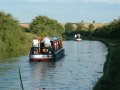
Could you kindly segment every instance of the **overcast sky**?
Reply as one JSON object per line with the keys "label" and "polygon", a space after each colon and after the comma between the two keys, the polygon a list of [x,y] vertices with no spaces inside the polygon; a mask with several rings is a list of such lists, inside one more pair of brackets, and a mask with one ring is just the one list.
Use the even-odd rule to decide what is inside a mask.
{"label": "overcast sky", "polygon": [[81,22],[81,20],[85,21],[86,22],[92,22],[94,19],[97,22],[102,22],[104,23],[112,21],[114,19],[118,18],[120,15],[120,0],[0,0],[0,11],[6,11],[4,12],[12,14],[12,16],[19,20],[22,23],[30,23],[36,16],[41,15],[48,16],[50,18],[58,20],[58,22],[64,23],[69,22]]}

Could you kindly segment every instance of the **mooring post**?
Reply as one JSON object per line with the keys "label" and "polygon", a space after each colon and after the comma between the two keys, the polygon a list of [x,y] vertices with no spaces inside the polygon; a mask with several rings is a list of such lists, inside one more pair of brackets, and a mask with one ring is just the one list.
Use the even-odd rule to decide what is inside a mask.
{"label": "mooring post", "polygon": [[20,69],[20,67],[18,67],[19,74],[20,82],[21,82],[21,86],[22,90],[24,90],[22,79]]}

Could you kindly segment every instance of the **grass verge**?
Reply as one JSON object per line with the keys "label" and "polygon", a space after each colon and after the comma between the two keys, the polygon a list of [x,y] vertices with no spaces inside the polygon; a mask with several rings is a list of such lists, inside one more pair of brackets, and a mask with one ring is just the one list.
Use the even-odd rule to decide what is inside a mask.
{"label": "grass verge", "polygon": [[9,51],[9,47],[6,47],[6,48],[3,46],[4,47],[0,46],[0,50],[3,48],[5,48],[5,50],[2,50],[0,53],[0,59],[10,58],[11,57],[15,57],[27,54],[29,54],[30,48],[32,45],[32,39],[33,39],[35,35],[30,33],[25,33],[25,35],[24,40],[19,43],[19,46],[15,47],[12,47],[15,49],[11,51],[10,49]]}

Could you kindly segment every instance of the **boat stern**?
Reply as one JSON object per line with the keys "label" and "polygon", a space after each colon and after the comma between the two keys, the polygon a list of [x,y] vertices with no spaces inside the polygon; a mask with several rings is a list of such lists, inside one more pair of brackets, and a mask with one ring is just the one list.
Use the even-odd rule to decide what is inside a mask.
{"label": "boat stern", "polygon": [[31,62],[44,62],[48,61],[49,62],[53,60],[53,56],[51,55],[46,55],[42,54],[44,55],[29,55],[29,58]]}

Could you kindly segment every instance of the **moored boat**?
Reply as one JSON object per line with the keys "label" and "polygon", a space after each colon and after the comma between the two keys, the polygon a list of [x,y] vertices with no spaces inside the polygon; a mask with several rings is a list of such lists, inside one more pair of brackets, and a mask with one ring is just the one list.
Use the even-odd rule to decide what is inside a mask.
{"label": "moored boat", "polygon": [[38,47],[31,47],[30,53],[29,56],[29,60],[32,62],[45,62],[43,61],[47,62],[56,61],[63,57],[64,57],[65,53],[65,51],[63,47],[62,40],[60,38],[54,37],[50,40],[51,46],[52,47],[45,47],[44,43],[42,42],[42,38],[40,38],[38,39],[39,43]]}
{"label": "moored boat", "polygon": [[79,37],[82,35],[78,34],[75,34],[74,39],[76,41],[80,41],[83,40]]}
{"label": "moored boat", "polygon": [[76,41],[81,41],[83,39],[77,38],[73,39]]}

